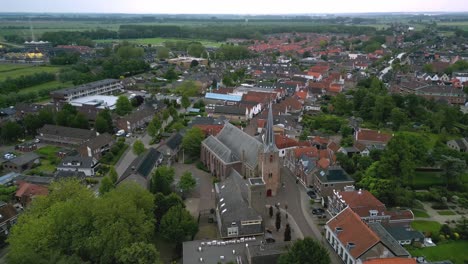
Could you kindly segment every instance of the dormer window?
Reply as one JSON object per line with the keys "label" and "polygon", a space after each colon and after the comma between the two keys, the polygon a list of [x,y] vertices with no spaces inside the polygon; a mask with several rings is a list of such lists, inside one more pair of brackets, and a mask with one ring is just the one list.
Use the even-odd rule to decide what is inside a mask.
{"label": "dormer window", "polygon": [[378,211],[376,210],[370,210],[369,213],[370,211],[370,216],[373,217],[377,216],[378,215]]}

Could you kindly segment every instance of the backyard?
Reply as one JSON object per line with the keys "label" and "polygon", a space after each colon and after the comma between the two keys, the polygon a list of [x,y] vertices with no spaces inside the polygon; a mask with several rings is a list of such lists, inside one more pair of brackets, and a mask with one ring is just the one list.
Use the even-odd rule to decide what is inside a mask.
{"label": "backyard", "polygon": [[441,224],[437,222],[433,221],[416,220],[412,222],[411,227],[416,230],[420,231],[424,233],[429,233],[433,234],[434,233],[438,233],[441,227]]}
{"label": "backyard", "polygon": [[35,153],[39,155],[40,157],[41,162],[40,166],[39,166],[35,168],[30,171],[30,174],[35,174],[39,175],[44,174],[52,174],[55,170],[57,165],[60,160],[61,159],[57,156],[57,152],[62,149],[61,148],[56,146],[46,146],[36,150]]}
{"label": "backyard", "polygon": [[468,241],[448,241],[450,242],[441,243],[434,247],[416,248],[412,248],[408,249],[412,256],[416,257],[420,256],[424,256],[427,260],[434,261],[451,260],[455,264],[464,264],[468,259],[468,255],[465,253],[468,248]]}

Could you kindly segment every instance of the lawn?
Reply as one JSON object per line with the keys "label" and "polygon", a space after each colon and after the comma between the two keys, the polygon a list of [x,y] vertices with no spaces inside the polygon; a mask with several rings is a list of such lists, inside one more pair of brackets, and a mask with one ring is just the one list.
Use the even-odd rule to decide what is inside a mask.
{"label": "lawn", "polygon": [[60,67],[48,66],[40,66],[18,65],[13,65],[14,67],[11,65],[0,65],[0,81],[3,81],[9,77],[12,78],[17,78],[24,75],[32,75],[36,73],[44,72],[51,73],[57,73],[60,69]]}
{"label": "lawn", "polygon": [[455,264],[462,264],[468,262],[468,255],[466,254],[466,250],[468,247],[468,241],[452,241],[441,244],[434,247],[428,247],[417,249],[408,249],[412,256],[424,256],[427,260],[434,261],[451,260]]}
{"label": "lawn", "polygon": [[35,151],[36,154],[40,155],[40,156],[45,158],[52,157],[56,156],[56,153],[62,148],[55,146],[47,146],[40,148]]}
{"label": "lawn", "polygon": [[424,218],[429,218],[429,215],[424,210],[414,209],[411,211],[413,212],[415,217]]}
{"label": "lawn", "polygon": [[443,210],[441,211],[437,211],[439,215],[444,215],[448,216],[452,215],[456,215],[456,213],[450,210]]}
{"label": "lawn", "polygon": [[415,173],[412,186],[416,189],[426,189],[434,186],[443,185],[446,183],[441,175],[441,172],[435,171],[415,171]]}
{"label": "lawn", "polygon": [[425,232],[435,233],[439,232],[441,225],[440,223],[433,221],[416,220],[412,222],[411,227],[416,230],[420,231],[424,233]]}
{"label": "lawn", "polygon": [[125,39],[117,40],[113,39],[101,40],[95,40],[95,42],[100,43],[107,43],[112,42],[127,41],[138,44],[142,44],[160,45],[168,41],[190,41],[199,42],[203,44],[204,46],[217,47],[221,46],[224,42],[217,42],[208,40],[198,39],[194,39],[172,38],[143,38],[141,39]]}

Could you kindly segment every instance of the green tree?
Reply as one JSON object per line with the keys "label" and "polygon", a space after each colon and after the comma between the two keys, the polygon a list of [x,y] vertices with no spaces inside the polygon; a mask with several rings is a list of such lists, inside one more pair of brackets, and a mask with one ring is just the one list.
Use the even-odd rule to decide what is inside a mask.
{"label": "green tree", "polygon": [[124,96],[119,96],[116,103],[116,107],[115,110],[118,115],[123,116],[131,112],[132,110],[132,106],[128,98]]}
{"label": "green tree", "polygon": [[179,244],[188,239],[192,239],[198,230],[198,226],[196,221],[184,207],[178,205],[170,208],[164,216],[162,217],[160,227],[160,231],[163,237],[167,240]]}
{"label": "green tree", "polygon": [[332,98],[332,103],[334,107],[334,112],[339,115],[345,115],[350,114],[352,107],[346,98],[347,97],[343,94],[341,93]]}
{"label": "green tree", "polygon": [[161,46],[162,47],[158,47],[157,52],[157,58],[161,60],[166,59],[168,59],[170,55],[170,50],[168,48]]}
{"label": "green tree", "polygon": [[191,172],[187,171],[185,172],[184,172],[180,179],[178,186],[184,193],[191,191],[196,185],[196,179],[193,177]]}
{"label": "green tree", "polygon": [[109,131],[110,129],[106,120],[102,117],[98,115],[96,118],[94,126],[96,131],[100,133],[104,133]]}
{"label": "green tree", "polygon": [[112,190],[115,186],[112,180],[109,176],[105,176],[101,181],[99,188],[99,193],[102,195]]}
{"label": "green tree", "polygon": [[286,254],[281,255],[278,260],[278,264],[330,264],[331,262],[330,258],[326,249],[312,238],[307,237],[302,240],[297,240],[289,250]]}
{"label": "green tree", "polygon": [[191,129],[187,130],[182,141],[182,146],[185,152],[193,157],[199,156],[200,155],[201,147],[201,142],[204,140],[205,136],[203,132],[200,128],[196,127],[192,127]]}
{"label": "green tree", "polygon": [[430,74],[434,73],[434,68],[432,64],[425,64],[423,67],[423,71],[426,73]]}
{"label": "green tree", "polygon": [[460,179],[460,175],[464,173],[466,169],[466,162],[467,161],[456,158],[449,156],[447,156],[443,155],[440,164],[441,162],[441,167],[444,171],[443,176],[445,180],[446,184],[446,187],[452,190],[456,189],[458,186],[462,185],[462,183]]}
{"label": "green tree", "polygon": [[181,100],[181,104],[183,108],[187,109],[190,106],[191,102],[190,104],[190,99],[185,95],[183,95]]}
{"label": "green tree", "polygon": [[5,142],[13,142],[24,135],[24,133],[23,129],[18,123],[9,121],[5,123],[4,123],[1,128],[1,137],[4,143]]}
{"label": "green tree", "polygon": [[401,109],[396,107],[391,110],[390,119],[392,123],[392,128],[395,130],[399,130],[400,127],[408,122],[407,114]]}
{"label": "green tree", "polygon": [[159,192],[164,193],[162,194],[167,195],[171,193],[171,185],[173,184],[175,172],[174,168],[167,166],[162,166],[157,168],[155,172],[153,173],[150,184],[150,188],[151,192],[155,194]]}
{"label": "green tree", "polygon": [[110,166],[108,175],[112,182],[113,183],[115,184],[117,182],[118,178],[118,173],[116,171],[114,166]]}
{"label": "green tree", "polygon": [[133,152],[134,154],[139,156],[140,155],[146,151],[144,150],[146,150],[144,145],[142,141],[140,140],[136,140],[133,145]]}
{"label": "green tree", "polygon": [[125,264],[162,264],[159,253],[153,244],[146,243],[142,242],[136,242],[127,247],[124,248],[117,253],[117,257],[118,263]]}
{"label": "green tree", "polygon": [[162,219],[163,215],[165,215],[169,209],[175,206],[180,206],[185,207],[185,205],[180,196],[175,193],[171,193],[168,195],[163,195],[165,194],[159,192],[155,194],[155,208],[154,215],[156,220],[157,220],[156,224],[156,228],[158,229],[160,224],[160,220]]}
{"label": "green tree", "polygon": [[50,192],[48,196],[36,197],[29,208],[19,218],[17,224],[13,226],[8,241],[10,245],[8,256],[8,263],[81,263],[85,260],[91,263],[116,263],[118,254],[123,249],[129,247],[134,243],[139,242],[149,243],[154,231],[154,222],[153,217],[154,202],[151,194],[135,184],[124,184],[100,197],[96,197],[93,192],[75,180],[55,181],[50,186]]}
{"label": "green tree", "polygon": [[197,57],[201,57],[202,53],[205,51],[205,47],[200,43],[193,43],[188,46],[187,51],[190,56]]}
{"label": "green tree", "polygon": [[284,241],[291,241],[291,229],[289,224],[286,224],[285,230],[284,233]]}

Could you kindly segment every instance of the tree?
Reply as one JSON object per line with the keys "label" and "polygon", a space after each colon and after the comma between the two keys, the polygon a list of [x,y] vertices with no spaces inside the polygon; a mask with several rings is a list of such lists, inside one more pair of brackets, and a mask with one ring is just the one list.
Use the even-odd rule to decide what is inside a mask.
{"label": "tree", "polygon": [[116,107],[115,110],[118,115],[123,116],[131,112],[132,110],[132,106],[128,98],[124,96],[119,96],[116,103]]}
{"label": "tree", "polygon": [[291,241],[291,232],[290,225],[288,224],[286,224],[284,235],[284,241]]}
{"label": "tree", "polygon": [[99,188],[99,193],[102,195],[112,190],[115,186],[112,180],[109,176],[105,176],[101,181]]}
{"label": "tree", "polygon": [[167,195],[171,193],[171,186],[174,180],[175,171],[174,168],[166,166],[162,166],[157,168],[155,172],[153,173],[150,184],[150,188],[151,192],[155,194],[159,192],[164,193],[162,194]]}
{"label": "tree", "polygon": [[160,231],[162,236],[167,240],[179,244],[188,239],[190,239],[195,235],[198,230],[198,226],[196,221],[184,207],[178,205],[170,208],[165,215],[161,218]]}
{"label": "tree", "polygon": [[193,68],[199,65],[199,64],[198,60],[192,60],[190,66],[190,68]]}
{"label": "tree", "polygon": [[182,146],[185,152],[193,157],[200,156],[201,142],[204,140],[205,136],[203,132],[200,128],[196,127],[192,127],[191,129],[187,130],[182,141]]}
{"label": "tree", "polygon": [[279,210],[276,214],[275,226],[277,230],[278,232],[281,227],[281,214]]}
{"label": "tree", "polygon": [[190,56],[197,57],[201,57],[202,53],[205,51],[205,47],[200,43],[193,43],[188,46],[187,51]]}
{"label": "tree", "polygon": [[271,219],[273,216],[273,212],[274,214],[273,210],[273,206],[270,205],[269,210],[269,215]]}
{"label": "tree", "polygon": [[96,197],[92,190],[88,189],[76,180],[65,180],[54,182],[50,186],[50,192],[48,196],[37,197],[30,206],[19,218],[17,224],[12,227],[8,241],[10,245],[8,257],[8,263],[81,263],[85,261],[92,263],[116,263],[120,252],[137,242],[150,243],[154,230],[153,210],[154,206],[153,196],[142,188],[135,184],[124,184],[100,197]]}
{"label": "tree", "polygon": [[180,206],[185,207],[185,205],[180,196],[175,193],[170,193],[169,195],[165,195],[162,193],[157,193],[154,195],[155,199],[155,207],[154,214],[156,221],[157,219],[156,225],[156,229],[158,230],[162,217],[166,214],[169,209],[175,206]]}
{"label": "tree", "polygon": [[134,154],[139,156],[140,155],[146,151],[144,150],[146,150],[144,145],[142,141],[140,140],[136,140],[133,145],[133,152]]}
{"label": "tree", "polygon": [[460,179],[460,175],[464,173],[466,169],[466,162],[467,161],[456,158],[449,156],[447,156],[443,155],[442,158],[441,163],[441,167],[444,171],[443,176],[445,180],[446,184],[446,187],[452,190],[456,188],[457,186],[462,184],[461,180]]}
{"label": "tree", "polygon": [[117,182],[118,178],[118,173],[116,171],[114,166],[111,166],[109,170],[109,171],[108,175],[112,182],[113,183],[115,184]]}
{"label": "tree", "polygon": [[107,122],[104,118],[104,117],[98,115],[96,118],[94,126],[96,131],[100,133],[104,133],[109,131],[110,129]]}
{"label": "tree", "polygon": [[141,242],[137,242],[132,244],[128,247],[124,248],[117,253],[117,257],[118,263],[125,264],[162,264],[159,253],[153,244]]}
{"label": "tree", "polygon": [[181,104],[183,108],[187,109],[190,105],[191,104],[190,100],[187,96],[183,95],[181,100]]}
{"label": "tree", "polygon": [[169,58],[170,54],[170,50],[168,48],[161,46],[162,47],[158,47],[157,52],[157,58],[161,60]]}
{"label": "tree", "polygon": [[407,114],[401,109],[396,107],[391,110],[390,118],[394,130],[398,130],[400,127],[402,125],[406,123],[407,123]]}
{"label": "tree", "polygon": [[430,74],[434,73],[434,68],[432,64],[425,64],[423,67],[423,71],[426,73]]}
{"label": "tree", "polygon": [[23,129],[18,123],[9,121],[5,123],[4,123],[1,128],[1,137],[4,142],[12,142],[23,136]]}
{"label": "tree", "polygon": [[187,171],[185,172],[184,172],[180,179],[178,186],[184,193],[191,191],[196,185],[196,181],[191,172]]}
{"label": "tree", "polygon": [[307,237],[302,240],[297,240],[289,250],[286,254],[281,255],[278,260],[278,264],[330,264],[331,262],[330,258],[327,251],[323,246],[318,243],[313,239],[309,237]]}

